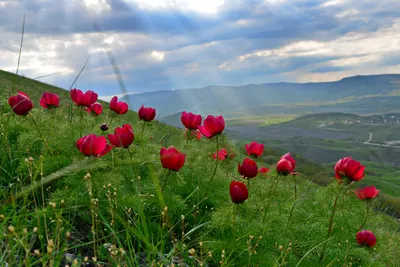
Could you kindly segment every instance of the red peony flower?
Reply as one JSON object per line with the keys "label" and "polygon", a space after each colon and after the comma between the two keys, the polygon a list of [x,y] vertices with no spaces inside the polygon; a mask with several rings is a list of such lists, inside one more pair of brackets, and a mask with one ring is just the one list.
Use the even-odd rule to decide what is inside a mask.
{"label": "red peony flower", "polygon": [[219,116],[215,117],[216,116],[209,115],[204,121],[204,126],[198,126],[198,128],[203,135],[208,138],[211,138],[222,133],[225,127],[225,122],[223,117]]}
{"label": "red peony flower", "polygon": [[106,143],[108,142],[104,136],[97,136],[93,134],[91,134],[81,138],[76,142],[76,146],[80,151],[82,153],[87,156],[100,157],[105,155],[114,147]]}
{"label": "red peony flower", "polygon": [[160,158],[163,168],[165,168],[174,171],[179,171],[183,166],[185,162],[185,159],[186,155],[177,150],[174,146],[170,146],[168,149],[164,148],[161,148],[160,153]]}
{"label": "red peony flower", "polygon": [[133,143],[134,139],[134,133],[132,128],[130,124],[125,124],[121,127],[117,127],[114,131],[114,134],[108,134],[108,138],[111,144],[116,147],[120,147],[127,148]]}
{"label": "red peony flower", "polygon": [[16,114],[21,116],[26,115],[27,115],[34,105],[33,104],[29,97],[24,93],[22,92],[18,92],[15,96],[11,96],[8,100],[8,103],[12,109]]}
{"label": "red peony flower", "polygon": [[110,104],[110,109],[114,111],[116,113],[121,115],[127,113],[128,111],[128,104],[125,102],[119,101],[118,103],[118,98],[119,97],[115,96],[111,99]]}
{"label": "red peony flower", "polygon": [[201,125],[202,119],[201,115],[197,115],[190,112],[188,114],[185,110],[183,113],[182,111],[181,120],[182,124],[188,129],[191,130],[195,130]]}
{"label": "red peony flower", "polygon": [[200,140],[202,136],[201,132],[198,130],[194,131],[192,131],[192,135],[196,135],[195,136],[197,140]]}
{"label": "red peony flower", "polygon": [[362,230],[356,234],[356,239],[359,245],[364,246],[373,247],[376,243],[376,238],[372,231],[366,230]]}
{"label": "red peony flower", "polygon": [[96,102],[94,103],[88,107],[86,107],[86,112],[93,115],[97,116],[101,114],[103,109],[102,105],[100,103]]}
{"label": "red peony flower", "polygon": [[197,138],[195,139],[200,140],[202,136],[201,132],[198,130],[191,130],[185,129],[184,136],[186,138]]}
{"label": "red peony flower", "polygon": [[379,194],[380,190],[378,190],[374,187],[376,186],[368,186],[361,189],[360,188],[354,191],[358,197],[362,200],[369,200],[375,198]]}
{"label": "red peony flower", "polygon": [[156,110],[153,108],[147,107],[147,108],[142,105],[140,109],[138,111],[138,116],[140,120],[146,121],[150,121],[154,120],[154,119],[156,115]]}
{"label": "red peony flower", "polygon": [[251,145],[247,144],[245,146],[246,151],[249,156],[257,157],[257,158],[261,156],[264,150],[264,144],[260,144],[254,141],[249,144]]}
{"label": "red peony flower", "polygon": [[[224,148],[222,148],[222,149],[218,151],[218,160],[222,161],[226,159],[228,157],[228,153],[226,149]],[[214,160],[215,159],[217,158],[216,152],[214,152],[212,156]]]}
{"label": "red peony flower", "polygon": [[341,179],[344,177],[348,178],[351,182],[357,181],[361,180],[364,176],[364,166],[359,162],[355,160],[354,161],[351,157],[347,157],[339,160],[336,164],[334,168],[335,171],[335,175],[337,179]]}
{"label": "red peony flower", "polygon": [[40,104],[43,108],[50,109],[58,107],[60,102],[60,99],[58,95],[54,93],[44,92],[41,97],[40,102]]}
{"label": "red peony flower", "polygon": [[260,171],[258,172],[264,175],[266,174],[271,170],[269,168],[265,167],[260,167],[258,171]]}
{"label": "red peony flower", "polygon": [[70,95],[72,100],[75,104],[79,106],[83,106],[90,107],[91,105],[97,101],[98,95],[94,92],[90,90],[84,93],[80,90],[75,88],[70,91]]}
{"label": "red peony flower", "polygon": [[253,160],[249,158],[245,158],[241,166],[240,162],[238,165],[238,170],[241,175],[246,179],[249,178],[253,178],[257,176],[258,172],[258,170],[257,163]]}
{"label": "red peony flower", "polygon": [[287,160],[291,163],[293,170],[297,169],[296,168],[296,162],[294,158],[292,157],[290,153],[287,153],[280,158],[283,159],[283,158]]}
{"label": "red peony flower", "polygon": [[246,200],[248,199],[248,190],[245,184],[241,182],[236,181],[232,181],[230,184],[230,193],[231,199],[234,204],[238,204],[242,203]]}
{"label": "red peony flower", "polygon": [[284,158],[283,158],[279,160],[276,166],[276,170],[278,174],[287,175],[291,173],[294,169],[290,161]]}

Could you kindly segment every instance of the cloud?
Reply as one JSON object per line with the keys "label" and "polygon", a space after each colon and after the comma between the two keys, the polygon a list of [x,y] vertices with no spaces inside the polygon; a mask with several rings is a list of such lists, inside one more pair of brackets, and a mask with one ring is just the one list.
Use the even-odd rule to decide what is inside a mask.
{"label": "cloud", "polygon": [[381,1],[333,0],[329,1],[309,0],[270,0],[194,1],[180,0],[172,1],[156,0],[152,1],[136,0],[36,0],[24,1],[0,0],[0,35],[0,68],[15,72],[17,63],[23,14],[26,13],[26,28],[20,68],[24,75],[32,78],[53,73],[60,73],[41,80],[68,88],[86,60],[90,56],[89,62],[76,86],[98,90],[103,96],[119,93],[118,84],[106,52],[112,50],[129,92],[140,92],[178,88],[202,87],[212,84],[238,84],[280,81],[328,80],[373,70],[380,73],[384,71],[393,72],[397,70],[397,62],[392,58],[400,58],[399,36],[400,24],[400,2],[395,0]]}

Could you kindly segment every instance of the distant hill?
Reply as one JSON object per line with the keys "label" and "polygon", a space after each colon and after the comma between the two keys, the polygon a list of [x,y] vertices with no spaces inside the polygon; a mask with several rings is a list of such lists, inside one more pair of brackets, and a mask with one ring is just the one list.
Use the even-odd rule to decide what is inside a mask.
{"label": "distant hill", "polygon": [[392,108],[400,109],[400,74],[357,76],[342,79],[334,82],[306,83],[288,83],[284,82],[278,83],[251,84],[240,86],[209,86],[202,88],[152,92],[127,96],[133,105],[133,109],[137,109],[143,104],[157,108],[159,117],[163,117],[187,110],[203,114],[223,114],[228,117],[234,117],[241,114],[272,113],[276,114],[283,113],[289,114],[344,111],[352,113],[365,114],[387,113],[393,111]]}

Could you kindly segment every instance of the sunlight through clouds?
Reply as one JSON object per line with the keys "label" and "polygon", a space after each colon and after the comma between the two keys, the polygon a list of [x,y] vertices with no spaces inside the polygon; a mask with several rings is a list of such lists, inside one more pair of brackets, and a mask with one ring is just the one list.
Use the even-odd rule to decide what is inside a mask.
{"label": "sunlight through clouds", "polygon": [[217,13],[220,7],[224,5],[225,0],[127,0],[127,2],[134,2],[138,4],[140,8],[147,9],[158,9],[162,8],[177,9],[186,9],[195,11],[201,13],[212,14]]}
{"label": "sunlight through clouds", "polygon": [[151,55],[152,58],[156,60],[161,61],[164,59],[165,55],[165,53],[160,51],[152,51],[150,55]]}
{"label": "sunlight through clouds", "polygon": [[[116,82],[105,51],[112,50],[129,91],[140,92],[178,88],[202,87],[215,84],[238,84],[287,81],[295,81],[309,77],[315,81],[352,73],[365,72],[366,65],[372,70],[396,70],[400,57],[400,1],[394,0],[361,2],[357,0],[301,0],[297,1],[281,0],[114,0],[32,0],[26,1],[0,0],[0,68],[15,71],[20,44],[22,17],[26,13],[26,26],[20,67],[26,77],[34,77],[60,71],[60,75],[48,77],[45,81],[53,81],[58,86],[67,87],[90,54],[90,61],[81,80],[81,85],[92,84],[102,90],[114,88]],[[102,33],[93,30],[93,22],[101,26]]]}
{"label": "sunlight through clouds", "polygon": [[109,5],[107,0],[83,0],[83,2],[86,8],[92,12],[101,13],[106,11],[110,11],[111,9],[110,5]]}

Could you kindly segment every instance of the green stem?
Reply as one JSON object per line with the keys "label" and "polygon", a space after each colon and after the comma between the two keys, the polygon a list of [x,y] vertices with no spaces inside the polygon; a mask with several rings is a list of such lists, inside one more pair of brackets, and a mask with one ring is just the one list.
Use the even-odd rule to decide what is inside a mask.
{"label": "green stem", "polygon": [[235,233],[236,219],[238,213],[239,205],[240,204],[235,204],[234,212],[233,217],[232,226],[232,230],[233,234]]}
{"label": "green stem", "polygon": [[172,170],[168,170],[168,171],[165,176],[164,178],[163,185],[161,191],[162,192],[163,192],[167,184],[167,181],[170,175],[171,171]]}
{"label": "green stem", "polygon": [[80,123],[79,121],[80,127],[79,126],[80,133],[80,137],[84,136],[83,135],[82,128],[83,130],[82,124],[83,116],[84,108],[86,107],[82,106],[80,108]]}
{"label": "green stem", "polygon": [[113,114],[111,118],[111,119],[108,125],[109,128],[111,128],[111,123],[112,123],[115,116]]}
{"label": "green stem", "polygon": [[186,143],[186,145],[187,147],[189,142],[189,138],[191,138],[192,131],[191,133],[191,131],[187,129],[186,132],[186,141],[185,139]]}
{"label": "green stem", "polygon": [[277,185],[280,179],[280,175],[276,180],[275,182],[270,188],[267,194],[268,202],[266,208],[264,209],[263,222],[264,224],[266,217],[266,215],[270,205],[271,201],[270,197],[272,193],[272,192]]}
{"label": "green stem", "polygon": [[359,228],[358,231],[359,231],[366,225],[368,217],[369,217],[370,209],[370,200],[366,200],[366,214],[363,222]]}
{"label": "green stem", "polygon": [[291,209],[288,219],[287,224],[285,230],[285,237],[287,232],[290,222],[290,221],[292,217],[294,210],[295,207],[298,202],[294,202]]}
{"label": "green stem", "polygon": [[69,106],[68,113],[68,122],[71,123],[72,123],[73,115],[73,102],[71,101]]}
{"label": "green stem", "polygon": [[249,191],[250,187],[250,180],[252,179],[248,178],[247,181],[247,188]]}
{"label": "green stem", "polygon": [[144,140],[144,132],[146,124],[145,120],[144,122],[143,120],[143,124],[141,132],[141,139]]}
{"label": "green stem", "polygon": [[295,202],[297,198],[297,182],[296,175],[294,175],[294,198]]}
{"label": "green stem", "polygon": [[216,161],[214,170],[210,180],[210,184],[212,182],[215,175],[216,174],[219,160],[218,155],[219,147],[219,143],[218,134],[216,137]]}
{"label": "green stem", "polygon": [[[329,219],[329,224],[328,231],[326,236],[326,240],[328,240],[330,238],[333,228],[334,217],[337,209],[337,204],[341,191],[339,191],[336,196],[334,202],[330,218]],[[321,262],[324,258],[324,253],[326,249],[327,245],[327,243],[325,243],[321,254],[320,256],[320,260]]]}
{"label": "green stem", "polygon": [[[137,174],[133,158],[131,150],[130,151],[129,147],[127,147],[127,150],[130,158],[133,171],[133,175],[137,177]],[[140,196],[140,182],[138,178],[138,184],[137,191]]]}
{"label": "green stem", "polygon": [[47,142],[42,133],[39,126],[36,121],[34,117],[30,112],[29,114],[31,117],[34,124],[37,129],[39,134],[45,145],[48,150],[50,150],[50,149]]}

